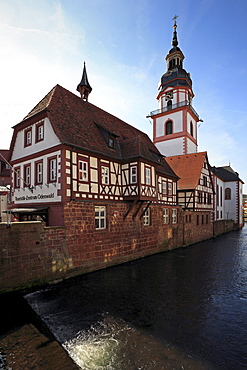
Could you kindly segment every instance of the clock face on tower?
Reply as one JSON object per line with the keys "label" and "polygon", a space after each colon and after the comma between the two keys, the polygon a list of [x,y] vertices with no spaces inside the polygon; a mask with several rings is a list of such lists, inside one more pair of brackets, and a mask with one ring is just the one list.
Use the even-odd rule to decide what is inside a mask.
{"label": "clock face on tower", "polygon": [[165,99],[168,100],[173,99],[173,91],[170,91],[165,94]]}

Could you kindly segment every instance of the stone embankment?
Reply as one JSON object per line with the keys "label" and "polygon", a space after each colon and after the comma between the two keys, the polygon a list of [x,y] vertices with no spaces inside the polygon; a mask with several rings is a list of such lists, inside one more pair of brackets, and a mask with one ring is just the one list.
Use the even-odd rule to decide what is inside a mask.
{"label": "stone embankment", "polygon": [[16,370],[30,369],[55,370],[76,370],[78,367],[67,354],[67,353],[55,339],[39,318],[35,314],[22,296],[21,292],[7,293],[0,295],[1,316],[0,335],[0,368]]}

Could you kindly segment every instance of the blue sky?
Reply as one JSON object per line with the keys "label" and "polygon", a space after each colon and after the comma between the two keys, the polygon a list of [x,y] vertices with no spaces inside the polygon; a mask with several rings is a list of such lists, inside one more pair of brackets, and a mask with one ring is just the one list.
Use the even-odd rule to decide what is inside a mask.
{"label": "blue sky", "polygon": [[152,138],[152,124],[146,117],[149,112],[158,108],[156,98],[159,79],[166,70],[166,64],[164,58],[171,47],[173,19],[175,14],[179,16],[177,20],[179,45],[185,56],[184,67],[191,75],[195,97],[192,104],[204,122],[199,126],[199,151],[207,151],[211,165],[220,166],[231,164],[243,180],[247,182],[246,148],[247,144],[247,109],[246,96],[247,74],[247,23],[246,19],[247,7],[246,0],[145,0],[0,0],[0,108],[1,112],[0,135],[0,148],[5,149],[9,147],[12,135],[11,127],[18,123],[55,85],[59,84],[76,94],[76,88],[81,78],[83,62],[86,62],[88,78],[93,90],[89,98],[90,102],[115,115],[145,132]]}

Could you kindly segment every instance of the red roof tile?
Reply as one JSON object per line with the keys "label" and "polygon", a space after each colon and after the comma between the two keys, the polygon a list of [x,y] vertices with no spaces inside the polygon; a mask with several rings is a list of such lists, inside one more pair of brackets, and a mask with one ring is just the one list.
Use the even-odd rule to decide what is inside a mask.
{"label": "red roof tile", "polygon": [[198,184],[205,159],[207,156],[207,152],[202,152],[198,153],[194,153],[185,155],[174,156],[170,157],[166,157],[167,162],[173,170],[180,178],[178,182],[178,190],[195,189]]}
{"label": "red roof tile", "polygon": [[[77,96],[59,85],[56,85],[28,114],[23,121],[26,121],[35,115],[45,111],[50,121],[57,136],[62,143],[74,146],[112,158],[120,160],[127,160],[140,157],[150,161],[155,162],[160,171],[172,177],[177,177],[167,163],[162,158],[162,156],[151,140],[146,134],[116,117]],[[114,149],[110,148],[106,143],[104,132],[108,133],[114,136],[117,143]]]}

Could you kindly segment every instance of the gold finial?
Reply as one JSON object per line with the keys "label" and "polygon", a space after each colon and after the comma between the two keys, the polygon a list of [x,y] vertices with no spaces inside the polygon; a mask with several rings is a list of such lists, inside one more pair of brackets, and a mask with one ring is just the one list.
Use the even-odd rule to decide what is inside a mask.
{"label": "gold finial", "polygon": [[176,14],[172,20],[174,20],[174,24],[173,28],[176,29],[177,27],[176,20],[178,17]]}

